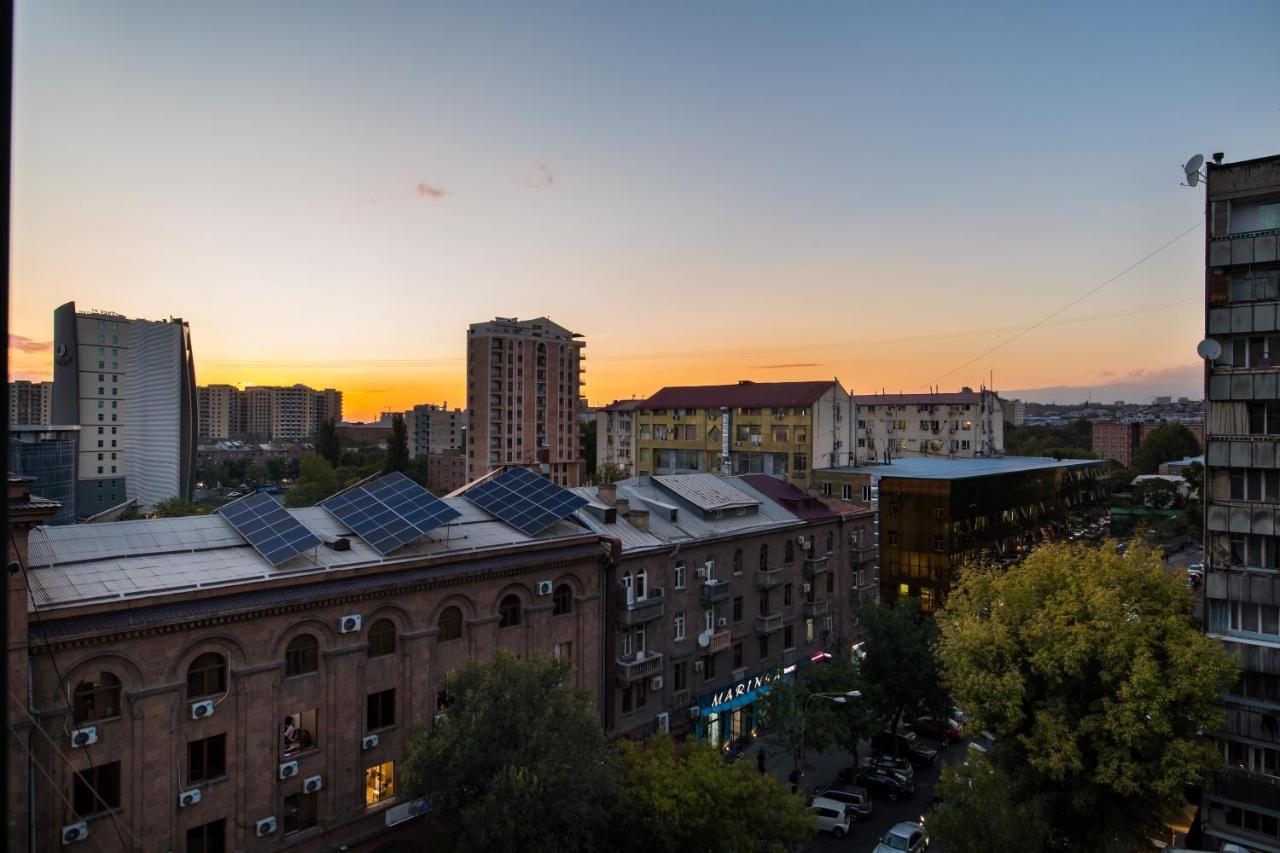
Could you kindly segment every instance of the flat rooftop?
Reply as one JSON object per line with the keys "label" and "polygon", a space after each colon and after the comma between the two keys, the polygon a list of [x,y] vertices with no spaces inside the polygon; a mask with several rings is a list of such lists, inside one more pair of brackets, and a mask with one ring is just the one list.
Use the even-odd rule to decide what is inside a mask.
{"label": "flat rooftop", "polygon": [[999,457],[975,458],[909,457],[895,459],[889,464],[845,466],[815,470],[815,475],[827,472],[871,475],[875,477],[892,477],[922,479],[962,479],[1041,470],[1105,464],[1107,460],[1085,459],[1069,459],[1057,460],[1046,457],[1003,456]]}

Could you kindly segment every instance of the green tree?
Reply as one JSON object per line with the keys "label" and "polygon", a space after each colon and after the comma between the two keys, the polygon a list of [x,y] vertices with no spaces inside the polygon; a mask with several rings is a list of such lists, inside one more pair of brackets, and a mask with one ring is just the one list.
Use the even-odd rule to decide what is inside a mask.
{"label": "green tree", "polygon": [[327,460],[332,466],[336,467],[340,464],[341,446],[336,430],[336,423],[332,417],[322,422],[316,434],[314,444],[315,452]]}
{"label": "green tree", "polygon": [[1142,440],[1134,454],[1134,467],[1141,473],[1149,474],[1156,473],[1159,465],[1163,463],[1197,455],[1201,452],[1199,443],[1194,434],[1184,425],[1177,423],[1165,423],[1153,430]]}
{"label": "green tree", "polygon": [[226,482],[230,482],[227,466],[216,460],[206,458],[200,461],[197,468],[197,480],[203,483],[206,489],[219,487]]}
{"label": "green tree", "polygon": [[207,512],[195,503],[177,496],[175,496],[156,503],[152,511],[151,516],[159,518],[172,518],[202,514]]}
{"label": "green tree", "polygon": [[285,477],[287,469],[287,462],[285,458],[277,455],[267,457],[265,463],[269,480],[275,484]]}
{"label": "green tree", "polygon": [[1018,799],[1009,780],[983,756],[971,751],[966,760],[949,766],[942,771],[936,790],[938,801],[925,815],[931,842],[951,853],[990,853],[994,851],[1017,851],[1021,853],[1039,853],[1049,848],[1049,826],[1041,812],[1040,798]]}
{"label": "green tree", "polygon": [[614,758],[587,693],[568,688],[569,664],[538,655],[523,661],[500,649],[491,664],[469,661],[447,679],[446,690],[452,701],[442,719],[430,729],[416,731],[410,741],[401,782],[410,796],[430,798],[432,813],[445,837],[444,849],[479,851],[591,851],[604,848],[618,788]]}
{"label": "green tree", "polygon": [[315,453],[309,453],[301,459],[299,477],[295,484],[285,492],[284,502],[287,507],[297,507],[312,506],[339,491],[340,485],[338,477],[327,460]]}
{"label": "green tree", "polygon": [[388,440],[383,468],[387,472],[403,472],[408,468],[409,462],[408,437],[406,424],[402,415],[398,414],[393,415],[391,435]]}
{"label": "green tree", "polygon": [[875,730],[875,722],[862,699],[835,695],[861,689],[858,668],[846,657],[837,656],[826,662],[801,669],[792,683],[774,683],[757,701],[760,727],[767,742],[786,751],[796,767],[804,771],[804,757],[811,751],[823,752],[835,745],[856,753],[858,741]]}
{"label": "green tree", "polygon": [[975,728],[992,732],[999,738],[993,761],[1009,780],[1017,802],[1041,796],[1045,815],[1056,835],[1072,850],[1132,849],[1138,840],[1159,827],[1161,817],[1182,803],[1184,783],[1204,780],[1223,760],[1209,733],[1223,722],[1215,702],[1235,678],[1235,666],[1220,644],[1205,636],[1192,617],[1192,597],[1184,582],[1164,572],[1160,554],[1134,542],[1122,557],[1107,543],[1100,547],[1044,545],[1007,572],[977,566],[965,571],[939,619],[942,636],[940,652],[949,686]]}
{"label": "green tree", "polygon": [[267,481],[269,477],[269,472],[267,466],[261,462],[255,461],[248,464],[246,471],[246,480],[251,484],[255,485],[263,483]]}
{"label": "green tree", "polygon": [[410,459],[405,474],[422,486],[426,487],[429,473],[429,459],[428,455],[424,453]]}
{"label": "green tree", "polygon": [[914,603],[908,600],[893,606],[869,603],[859,609],[859,620],[867,632],[860,669],[865,702],[878,716],[884,727],[896,732],[908,714],[913,716],[922,702],[935,709],[950,707],[950,702],[942,682],[940,666],[935,653],[936,627],[932,619],[920,615]]}
{"label": "green tree", "polygon": [[607,482],[595,479],[597,452],[597,428],[596,419],[592,419],[580,424],[580,446],[586,465],[586,476],[594,482]]}
{"label": "green tree", "polygon": [[1068,458],[1093,458],[1092,443],[1092,424],[1087,420],[1079,419],[1063,427],[1035,425],[1014,426],[1006,424],[1004,436],[1005,448],[1007,454],[1021,456],[1043,456],[1061,459]]}
{"label": "green tree", "polygon": [[1144,506],[1156,509],[1168,509],[1174,507],[1178,500],[1178,488],[1174,483],[1163,479],[1155,478],[1141,481],[1133,487],[1133,497],[1134,501]]}
{"label": "green tree", "polygon": [[621,466],[614,463],[607,463],[595,469],[593,478],[593,482],[597,484],[604,484],[615,483],[625,478],[625,473]]}
{"label": "green tree", "polygon": [[1202,538],[1203,531],[1204,509],[1203,498],[1204,466],[1199,462],[1192,462],[1182,475],[1187,483],[1189,491],[1184,514],[1184,518],[1189,534],[1198,539]]}
{"label": "green tree", "polygon": [[619,744],[619,772],[624,795],[615,819],[616,847],[624,853],[765,853],[786,851],[814,836],[814,822],[803,799],[793,794],[771,774],[760,774],[749,762],[726,763],[716,749],[701,741],[691,740],[679,743],[659,733],[642,743],[624,741]]}

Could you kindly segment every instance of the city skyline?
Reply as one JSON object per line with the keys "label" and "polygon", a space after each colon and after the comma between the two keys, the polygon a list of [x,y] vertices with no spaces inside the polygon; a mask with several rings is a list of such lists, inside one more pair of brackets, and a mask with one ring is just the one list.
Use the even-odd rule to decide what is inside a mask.
{"label": "city skyline", "polygon": [[[198,384],[304,384],[342,389],[352,420],[430,400],[464,401],[466,325],[498,316],[547,317],[585,335],[587,397],[594,405],[671,385],[838,377],[854,393],[975,386],[993,376],[996,389],[1074,389],[1106,398],[1109,385],[1148,383],[1147,393],[1198,396],[1196,345],[1202,334],[1203,195],[1179,186],[1179,164],[1196,151],[1247,160],[1280,134],[1280,107],[1273,88],[1280,62],[1268,47],[1280,10],[1257,3],[1209,18],[1163,4],[1110,8],[1104,18],[1051,9],[924,10],[909,17],[826,5],[783,17],[762,6],[600,10],[586,5],[501,10],[308,7],[163,8],[147,4],[20,3],[16,20],[11,378],[49,378],[53,307],[66,301],[152,319],[178,315],[190,323]],[[1185,236],[1112,284],[987,358],[973,360],[1180,235]],[[1203,73],[1202,45],[1223,39],[1236,45],[1232,87]]]}

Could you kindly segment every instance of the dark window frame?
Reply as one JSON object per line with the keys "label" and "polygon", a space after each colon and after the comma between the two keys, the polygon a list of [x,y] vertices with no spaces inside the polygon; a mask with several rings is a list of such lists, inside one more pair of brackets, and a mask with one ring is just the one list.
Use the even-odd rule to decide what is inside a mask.
{"label": "dark window frame", "polygon": [[389,619],[384,618],[376,621],[370,626],[367,635],[367,658],[381,657],[394,654],[396,650],[398,632],[394,622]]}
{"label": "dark window frame", "polygon": [[[442,610],[437,621],[437,641],[444,642],[458,640],[463,637],[463,618],[461,608],[452,605]],[[453,615],[456,614],[456,621]]]}
{"label": "dark window frame", "polygon": [[520,627],[522,619],[522,603],[518,595],[512,593],[503,597],[499,604],[498,613],[499,617],[498,622],[498,628]]}
{"label": "dark window frame", "polygon": [[226,732],[187,743],[187,783],[192,785],[223,777],[227,774],[226,763],[226,747],[227,737]]}
{"label": "dark window frame", "polygon": [[83,679],[73,689],[72,695],[73,723],[78,724],[113,718],[121,715],[121,701],[122,687],[120,679],[112,673],[104,670]]}
{"label": "dark window frame", "polygon": [[302,633],[290,640],[285,653],[285,677],[292,677],[318,672],[319,667],[319,643],[316,637],[309,633]]}
{"label": "dark window frame", "polygon": [[366,703],[366,733],[394,727],[396,723],[396,688],[391,688],[367,694]]}
{"label": "dark window frame", "polygon": [[205,652],[195,658],[189,666],[187,672],[186,699],[196,699],[225,693],[227,689],[227,662],[225,656],[217,652]]}

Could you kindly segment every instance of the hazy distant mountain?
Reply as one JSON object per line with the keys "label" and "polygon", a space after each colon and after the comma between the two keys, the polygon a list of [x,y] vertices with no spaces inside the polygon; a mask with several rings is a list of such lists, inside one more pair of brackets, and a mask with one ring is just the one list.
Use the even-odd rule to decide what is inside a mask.
{"label": "hazy distant mountain", "polygon": [[1195,401],[1204,397],[1203,364],[1190,364],[1183,366],[1154,370],[1137,370],[1122,374],[1106,371],[1099,375],[1098,383],[1091,386],[1056,386],[1030,389],[1000,390],[1001,397],[1018,399],[1029,402],[1042,402],[1077,403],[1091,401],[1108,403],[1120,400],[1132,403],[1149,403],[1155,396],[1187,397]]}

